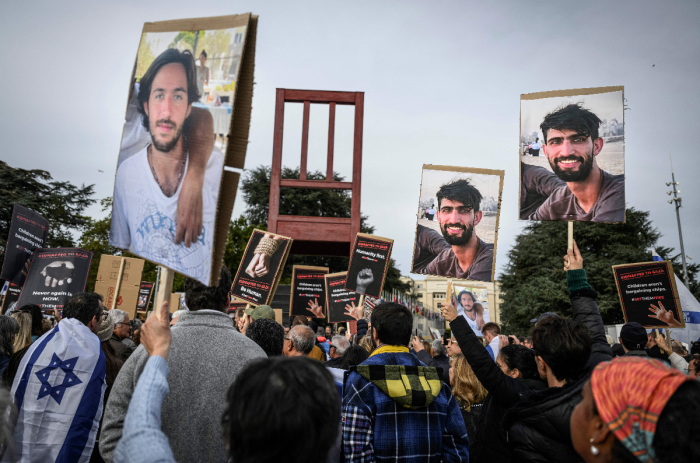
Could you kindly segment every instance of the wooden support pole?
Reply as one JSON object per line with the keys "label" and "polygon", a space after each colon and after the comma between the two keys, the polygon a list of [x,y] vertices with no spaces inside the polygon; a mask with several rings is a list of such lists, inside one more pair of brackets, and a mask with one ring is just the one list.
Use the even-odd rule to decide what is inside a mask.
{"label": "wooden support pole", "polygon": [[446,301],[450,306],[451,304],[451,299],[453,282],[451,277],[447,279],[446,297]]}
{"label": "wooden support pole", "polygon": [[567,244],[568,248],[573,250],[573,221],[569,221],[568,224],[568,240]]}
{"label": "wooden support pole", "polygon": [[160,313],[163,302],[168,301],[169,303],[172,290],[174,275],[174,271],[166,267],[161,267],[158,289],[154,304],[154,311],[158,319],[160,319]]}
{"label": "wooden support pole", "polygon": [[115,289],[115,293],[112,301],[112,305],[110,308],[111,311],[117,308],[119,295],[122,279],[126,260],[123,256],[120,263],[119,272]]}

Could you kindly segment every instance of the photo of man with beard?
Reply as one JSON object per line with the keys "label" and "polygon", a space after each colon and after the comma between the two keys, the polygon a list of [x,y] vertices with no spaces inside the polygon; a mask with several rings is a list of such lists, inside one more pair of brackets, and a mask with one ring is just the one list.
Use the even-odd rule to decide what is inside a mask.
{"label": "photo of man with beard", "polygon": [[[521,163],[520,219],[536,220],[588,221],[616,223],[625,221],[624,166],[624,145],[622,117],[622,90],[579,97],[584,101],[572,102],[570,97],[563,102],[563,98],[552,98],[551,106],[539,125],[540,130],[527,135],[531,130],[524,125],[522,129],[521,142],[526,142],[528,137],[536,137],[541,133],[543,140],[541,148],[547,161],[536,161],[522,154]],[[525,105],[523,111],[524,124],[533,127],[535,114],[528,114]],[[601,116],[590,108],[598,104]]]}

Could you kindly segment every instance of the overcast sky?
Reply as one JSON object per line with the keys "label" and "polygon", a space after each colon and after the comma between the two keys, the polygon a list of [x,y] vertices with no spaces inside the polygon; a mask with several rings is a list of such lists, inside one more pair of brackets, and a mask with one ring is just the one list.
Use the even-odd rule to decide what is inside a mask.
{"label": "overcast sky", "polygon": [[[409,272],[422,167],[426,163],[506,170],[497,259],[497,276],[506,264],[506,254],[525,223],[517,220],[519,106],[522,93],[575,88],[623,85],[630,110],[625,112],[627,205],[650,212],[652,221],[663,235],[660,245],[680,248],[675,213],[668,201],[666,182],[670,181],[670,152],[685,203],[681,211],[687,254],[700,261],[700,170],[696,129],[700,124],[700,3],[696,1],[463,1],[293,1],[114,1],[110,2],[0,1],[0,43],[4,43],[0,73],[0,158],[13,167],[46,169],[58,180],[95,185],[97,199],[112,195],[129,80],[144,22],[253,12],[259,16],[252,123],[246,168],[271,164],[275,88],[365,91],[362,209],[379,235],[395,239],[394,255],[403,274]],[[324,170],[327,109],[311,110],[310,168]],[[335,158],[350,156],[351,114],[339,112]],[[284,164],[298,166],[301,133],[285,137]],[[288,110],[290,129],[301,118],[301,104],[296,111]],[[234,218],[242,213],[244,205],[239,195],[234,206]],[[348,175],[350,161],[337,166]],[[98,205],[89,212],[100,217]]]}

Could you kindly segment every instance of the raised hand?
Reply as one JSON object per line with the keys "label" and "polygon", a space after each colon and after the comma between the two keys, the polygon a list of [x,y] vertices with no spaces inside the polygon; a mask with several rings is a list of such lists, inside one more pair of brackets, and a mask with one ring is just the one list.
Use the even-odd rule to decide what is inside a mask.
{"label": "raised hand", "polygon": [[659,302],[658,307],[652,304],[649,310],[654,313],[648,317],[654,318],[669,325],[673,327],[678,327],[682,326],[679,321],[675,320],[674,315],[672,311],[667,311],[661,302]]}
{"label": "raised hand", "polygon": [[354,302],[350,303],[352,304],[346,304],[345,311],[346,309],[345,315],[351,316],[357,320],[362,319],[364,314],[363,311],[363,307],[361,306],[355,306]]}
{"label": "raised hand", "polygon": [[317,299],[314,299],[314,301],[310,301],[308,302],[309,308],[308,310],[313,314],[315,318],[324,318],[323,310],[321,306],[319,306]]}
{"label": "raised hand", "polygon": [[457,318],[458,314],[456,308],[449,304],[441,306],[441,311],[443,318],[449,322],[451,322],[455,319]]}
{"label": "raised hand", "polygon": [[568,249],[567,254],[564,258],[564,267],[566,271],[582,269],[583,267],[583,260],[576,243],[574,240],[573,245],[573,249]]}
{"label": "raised hand", "polygon": [[169,302],[164,301],[161,306],[158,312],[151,313],[146,321],[141,328],[140,341],[144,346],[150,356],[157,355],[167,359],[172,339],[169,323]]}

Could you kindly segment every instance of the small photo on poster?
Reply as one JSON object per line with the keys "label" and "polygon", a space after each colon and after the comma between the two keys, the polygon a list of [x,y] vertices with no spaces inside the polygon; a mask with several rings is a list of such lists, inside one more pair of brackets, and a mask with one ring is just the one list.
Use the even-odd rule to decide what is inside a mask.
{"label": "small photo on poster", "polygon": [[9,283],[6,294],[3,299],[1,313],[4,314],[10,311],[13,311],[17,309],[17,303],[19,299],[20,294],[22,290],[22,287],[14,284],[15,283]]}
{"label": "small photo on poster", "polygon": [[231,288],[231,295],[256,305],[269,304],[273,296],[289,252],[293,239],[256,229],[252,233]]}
{"label": "small photo on poster", "polygon": [[493,281],[498,225],[500,213],[500,201],[503,185],[504,171],[432,165],[424,165],[417,216],[417,223],[411,272],[466,280]]}
{"label": "small photo on poster", "polygon": [[351,252],[349,267],[347,274],[346,289],[375,298],[380,298],[390,259],[393,244],[393,240],[363,233],[358,233]]}
{"label": "small photo on poster", "polygon": [[145,282],[141,281],[140,285],[137,304],[137,312],[147,312],[150,302],[155,284],[152,282]]}
{"label": "small photo on poster", "polygon": [[469,325],[477,336],[482,336],[482,329],[485,324],[491,322],[488,307],[487,290],[480,288],[474,288],[457,284],[453,284],[454,297],[457,304],[456,308],[459,316],[463,316],[467,321]]}
{"label": "small photo on poster", "polygon": [[521,117],[519,158],[520,162],[520,185],[519,218],[525,220],[584,221],[616,223],[625,222],[624,99],[624,86],[554,91],[521,95]]}
{"label": "small photo on poster", "polygon": [[350,321],[356,321],[356,319],[348,314],[349,308],[358,306],[361,295],[355,292],[346,289],[347,272],[338,272],[340,273],[329,274],[325,276],[325,281],[329,323],[338,323]]}
{"label": "small photo on poster", "polygon": [[[168,27],[159,23],[144,26],[130,83],[127,108],[116,173],[109,244],[209,285],[212,272],[219,198],[227,152],[241,64],[248,26],[249,14],[231,17],[187,20],[190,25],[201,24],[202,29],[161,31]],[[204,27],[209,22],[211,29]]]}
{"label": "small photo on poster", "polygon": [[325,282],[324,277],[329,271],[327,267],[321,267],[294,265],[292,272],[292,279],[290,305],[290,319],[298,315],[302,315],[311,318],[326,318],[326,301]]}

